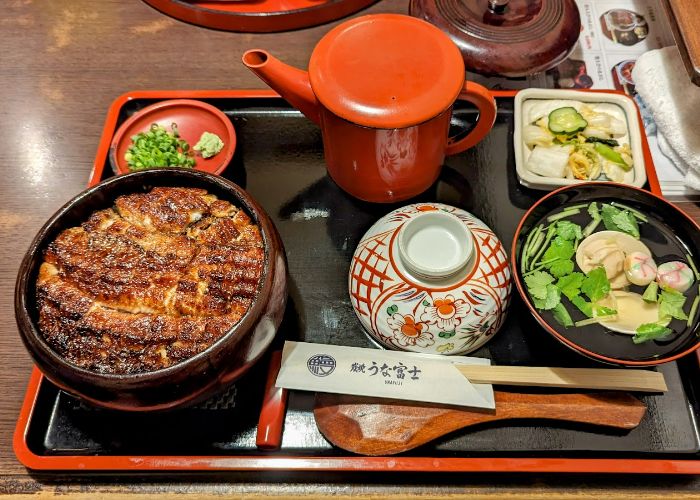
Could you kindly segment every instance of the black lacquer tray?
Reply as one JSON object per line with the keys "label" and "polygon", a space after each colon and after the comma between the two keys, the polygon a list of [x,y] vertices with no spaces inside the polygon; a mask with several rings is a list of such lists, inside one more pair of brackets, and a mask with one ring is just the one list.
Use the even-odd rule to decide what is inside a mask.
{"label": "black lacquer tray", "polygon": [[[256,447],[256,425],[262,404],[268,360],[261,363],[225,393],[195,408],[154,415],[118,413],[89,407],[66,394],[35,372],[19,419],[15,439],[15,450],[22,463],[34,469],[131,470],[239,470],[243,469],[328,470],[556,471],[589,472],[700,473],[700,435],[696,423],[699,405],[697,356],[659,366],[670,389],[663,395],[639,396],[649,409],[640,426],[628,432],[540,421],[492,423],[455,433],[442,440],[396,457],[358,457],[333,447],[317,431],[313,416],[313,394],[291,391],[280,449],[263,452]],[[287,311],[276,342],[279,349],[285,339],[373,348],[354,314],[347,291],[347,272],[355,247],[372,223],[397,206],[364,203],[344,194],[325,173],[320,130],[271,91],[153,91],[128,94],[118,99],[109,111],[90,184],[113,175],[106,153],[116,128],[134,112],[157,101],[170,98],[199,98],[222,109],[233,123],[239,140],[235,156],[223,175],[242,186],[261,203],[275,223],[288,251],[290,295]],[[514,92],[495,92],[499,111],[494,129],[481,144],[467,152],[448,158],[438,181],[420,197],[406,202],[437,201],[466,209],[490,225],[508,249],[521,216],[544,192],[521,187],[516,177],[512,141]],[[599,366],[559,344],[537,325],[514,290],[508,321],[492,341],[472,355],[491,358],[495,364],[555,366]],[[459,102],[452,122],[463,127],[474,121],[476,111]],[[646,148],[649,188],[658,193],[658,183]]]}

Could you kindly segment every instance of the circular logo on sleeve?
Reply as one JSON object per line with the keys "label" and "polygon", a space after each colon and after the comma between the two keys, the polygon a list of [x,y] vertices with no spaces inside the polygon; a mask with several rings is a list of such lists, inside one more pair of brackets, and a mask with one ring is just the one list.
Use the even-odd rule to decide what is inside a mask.
{"label": "circular logo on sleeve", "polygon": [[334,370],[336,366],[336,361],[332,356],[325,354],[317,354],[310,357],[307,362],[307,368],[314,376],[323,377],[330,375]]}

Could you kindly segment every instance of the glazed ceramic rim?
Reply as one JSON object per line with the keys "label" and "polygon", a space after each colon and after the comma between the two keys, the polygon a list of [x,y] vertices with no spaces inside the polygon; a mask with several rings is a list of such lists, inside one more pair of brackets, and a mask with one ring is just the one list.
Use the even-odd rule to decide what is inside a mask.
{"label": "glazed ceramic rim", "polygon": [[638,366],[655,366],[679,359],[695,351],[700,348],[700,337],[689,349],[666,358],[644,361],[624,360],[607,356],[590,351],[558,333],[539,313],[532,304],[521,281],[517,255],[517,246],[521,233],[523,225],[533,212],[546,200],[570,189],[586,188],[605,187],[615,186],[624,189],[632,189],[651,197],[670,208],[689,222],[696,231],[700,232],[700,226],[684,212],[660,196],[643,189],[625,184],[604,181],[602,182],[588,182],[582,185],[563,186],[547,194],[534,203],[521,219],[516,229],[511,248],[511,274],[521,297],[533,316],[544,329],[563,344],[575,351],[590,358],[617,365]]}
{"label": "glazed ceramic rim", "polygon": [[[55,364],[78,375],[108,382],[122,381],[126,383],[139,384],[149,379],[166,380],[168,375],[184,370],[201,359],[217,351],[242,329],[252,327],[257,319],[263,315],[266,305],[260,298],[271,293],[274,275],[271,271],[275,264],[272,251],[274,235],[271,231],[272,223],[266,213],[243,188],[224,178],[207,172],[177,169],[179,175],[199,177],[229,193],[232,198],[253,216],[260,229],[265,251],[265,265],[252,304],[241,318],[218,339],[204,350],[186,359],[167,367],[155,370],[128,374],[102,373],[86,369],[73,364],[58,353],[47,343],[31,312],[37,305],[35,299],[29,297],[29,290],[32,285],[30,279],[34,273],[28,267],[35,254],[42,251],[48,245],[47,234],[52,227],[58,223],[73,206],[87,197],[97,196],[105,187],[117,183],[123,183],[134,177],[159,177],[173,172],[172,168],[160,168],[140,171],[111,177],[79,193],[58,209],[36,234],[22,260],[15,287],[15,314],[20,332],[24,331],[20,321],[26,322],[30,330],[27,334],[21,333],[22,339],[31,357],[35,357],[34,350],[23,337],[31,335],[42,348],[44,354]],[[81,398],[95,402],[102,406],[101,402],[81,394]],[[236,343],[241,341],[246,335],[237,335]],[[46,376],[53,381],[53,376]],[[256,362],[252,360],[250,367]]]}
{"label": "glazed ceramic rim", "polygon": [[[418,278],[433,280],[443,278],[448,278],[455,274],[461,269],[466,267],[474,252],[474,242],[471,232],[465,223],[455,215],[444,211],[428,211],[419,214],[409,220],[399,228],[398,241],[399,258],[406,267],[408,271],[416,273]],[[452,235],[455,236],[457,241],[465,241],[464,252],[459,255],[456,263],[444,268],[429,268],[413,259],[408,248],[410,240],[407,235],[411,226],[420,223],[421,219],[425,220],[430,217],[435,217],[447,219],[452,226],[456,227],[461,234],[457,234],[442,224],[438,223],[436,225]]]}
{"label": "glazed ceramic rim", "polygon": [[[610,92],[589,92],[577,90],[532,88],[518,91],[514,99],[514,121],[513,144],[515,154],[516,172],[520,183],[528,188],[542,190],[549,190],[595,182],[601,182],[605,184],[620,184],[626,186],[641,188],[647,181],[646,164],[643,151],[640,125],[638,117],[638,109],[633,99],[626,95]],[[544,100],[567,99],[576,100],[586,103],[608,103],[617,105],[621,108],[625,116],[629,133],[629,140],[633,155],[634,180],[630,183],[617,183],[610,181],[593,181],[574,179],[557,178],[549,176],[541,176],[528,171],[525,167],[524,151],[527,147],[524,143],[522,137],[522,129],[524,128],[522,108],[524,101],[531,100]]]}
{"label": "glazed ceramic rim", "polygon": [[[109,149],[108,158],[113,171],[117,175],[124,175],[140,171],[124,170],[117,157],[117,150],[125,138],[126,130],[144,115],[165,108],[176,106],[184,106],[209,113],[217,118],[225,127],[230,140],[224,146],[226,152],[220,159],[220,165],[212,171],[201,169],[196,165],[189,170],[219,175],[226,169],[231,161],[236,150],[237,138],[232,122],[219,108],[200,100],[192,99],[167,99],[152,104],[137,111],[119,126],[114,135]],[[159,168],[179,168],[177,167],[155,167]],[[154,170],[149,168],[144,170]]]}

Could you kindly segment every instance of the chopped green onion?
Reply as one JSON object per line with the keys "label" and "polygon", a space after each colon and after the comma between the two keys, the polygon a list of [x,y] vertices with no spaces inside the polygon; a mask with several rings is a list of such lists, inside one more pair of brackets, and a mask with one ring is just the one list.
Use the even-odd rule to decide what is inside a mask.
{"label": "chopped green onion", "polygon": [[527,271],[529,264],[530,259],[533,254],[535,250],[532,250],[536,247],[539,247],[544,237],[539,226],[536,230],[536,235],[528,246],[524,249],[524,253],[521,264],[521,272]]}
{"label": "chopped green onion", "polygon": [[521,258],[521,273],[524,273],[527,269],[529,259],[531,252],[532,245],[542,231],[542,226],[540,225],[535,228],[535,229],[530,231],[523,246]]}
{"label": "chopped green onion", "polygon": [[540,226],[538,226],[529,232],[529,233],[522,248],[523,250],[523,254],[524,256],[525,252],[528,248],[533,238],[538,232]]}
{"label": "chopped green onion", "polygon": [[582,233],[582,234],[584,238],[590,236],[597,227],[600,224],[601,220],[600,218],[596,219],[593,219],[584,229]]}
{"label": "chopped green onion", "polygon": [[529,247],[534,236],[537,231],[537,227],[536,229],[530,231],[525,241],[522,246],[521,254],[520,269],[522,274],[524,273],[527,267],[527,263],[528,253]]}
{"label": "chopped green onion", "polygon": [[688,261],[689,265],[693,271],[696,279],[696,281],[700,281],[700,274],[693,260],[690,255],[686,253],[686,258]]}
{"label": "chopped green onion", "polygon": [[594,317],[596,318],[591,318],[582,320],[575,322],[575,326],[578,327],[586,326],[592,324],[599,323],[599,322],[601,318],[599,317]]}
{"label": "chopped green onion", "polygon": [[531,263],[531,269],[536,265],[547,247],[548,247],[551,240],[556,232],[556,229],[554,225],[550,225],[548,229],[546,239],[545,237],[544,243],[539,249],[534,259]]}
{"label": "chopped green onion", "polygon": [[584,203],[583,204],[579,204],[573,205],[570,206],[565,209],[567,211],[569,210],[580,209],[578,210],[588,207],[588,204]]}
{"label": "chopped green onion", "polygon": [[525,244],[523,244],[521,256],[521,264],[525,263],[528,256],[528,252],[530,243],[526,240]]}
{"label": "chopped green onion", "polygon": [[699,303],[700,303],[700,295],[696,296],[692,304],[689,315],[688,316],[687,323],[687,327],[690,327],[696,315]]}
{"label": "chopped green onion", "polygon": [[179,133],[176,122],[171,124],[171,133],[162,126],[154,122],[147,131],[138,133],[131,138],[132,144],[128,149],[124,157],[127,162],[130,171],[135,171],[158,167],[182,167],[191,168],[195,166],[195,161],[191,154],[189,143],[179,138]]}
{"label": "chopped green onion", "polygon": [[559,258],[555,258],[545,261],[541,262],[538,266],[523,274],[523,276],[526,276],[531,274],[541,269],[550,264],[559,260],[562,260]]}
{"label": "chopped green onion", "polygon": [[[609,314],[599,315],[576,322],[575,325],[576,327],[585,326],[596,323],[598,323],[602,320],[610,318],[610,319],[614,318],[617,314],[617,310],[610,310],[613,311]],[[595,310],[594,313],[595,315]]]}
{"label": "chopped green onion", "polygon": [[548,222],[552,222],[572,216],[577,214],[580,213],[580,209],[577,208],[573,209],[568,208],[562,212],[561,213],[550,216],[547,218]]}
{"label": "chopped green onion", "polygon": [[530,258],[535,256],[535,255],[540,248],[545,239],[545,234],[542,230],[537,236],[533,242],[528,252],[528,265],[533,264],[530,262]]}

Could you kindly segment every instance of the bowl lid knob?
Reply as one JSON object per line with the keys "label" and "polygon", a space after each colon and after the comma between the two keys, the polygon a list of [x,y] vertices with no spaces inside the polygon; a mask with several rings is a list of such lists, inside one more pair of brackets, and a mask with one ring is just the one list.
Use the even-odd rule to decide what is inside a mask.
{"label": "bowl lid knob", "polygon": [[503,14],[505,11],[509,0],[489,0],[488,7],[490,11],[496,14]]}

